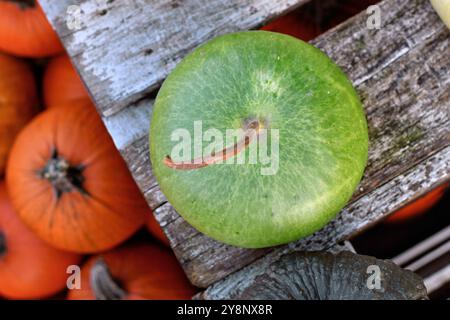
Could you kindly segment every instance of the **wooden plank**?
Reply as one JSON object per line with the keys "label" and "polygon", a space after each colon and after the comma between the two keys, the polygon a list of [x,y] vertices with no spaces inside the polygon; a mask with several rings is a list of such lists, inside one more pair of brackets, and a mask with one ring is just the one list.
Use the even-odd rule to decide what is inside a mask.
{"label": "wooden plank", "polygon": [[[111,115],[139,100],[158,87],[167,75],[186,54],[205,41],[220,34],[253,28],[274,17],[294,8],[308,0],[192,0],[121,0],[96,0],[84,1],[62,0],[55,1],[47,0],[41,2],[46,13],[58,32],[66,48],[70,54],[96,103],[97,107],[103,116]],[[74,32],[68,28],[66,14],[68,5],[78,4],[81,11],[78,17],[81,30]]]}
{"label": "wooden plank", "polygon": [[416,166],[411,170],[399,176],[372,192],[364,196],[354,203],[347,207],[339,217],[316,235],[308,239],[272,252],[261,259],[211,286],[205,291],[196,297],[200,299],[232,299],[251,286],[256,282],[258,277],[263,277],[268,274],[273,266],[285,255],[294,251],[318,251],[324,249],[324,244],[330,245],[338,235],[345,234],[350,235],[345,225],[359,223],[359,229],[366,227],[397,207],[418,196],[418,190],[427,190],[443,181],[442,177],[450,178],[450,147],[448,147]]}
{"label": "wooden plank", "polygon": [[[429,189],[435,184],[450,177],[448,162],[444,157],[444,167],[427,166],[432,179],[428,181],[429,176],[418,176],[417,180],[408,184],[402,178],[404,174],[446,148],[450,144],[449,49],[449,32],[440,21],[426,0],[420,0],[413,2],[388,0],[381,3],[382,25],[381,30],[368,30],[364,13],[347,22],[316,40],[314,44],[331,56],[349,75],[356,86],[365,106],[370,128],[370,151],[368,167],[360,188],[349,205],[332,223],[312,237],[274,250],[278,252],[290,247],[310,249],[326,248],[351,236]],[[148,119],[151,113],[152,99],[144,99],[132,104],[126,109],[103,119],[115,142],[128,164],[135,178],[170,240],[175,252],[192,282],[201,287],[206,287],[261,257],[275,249],[253,250],[240,249],[219,243],[199,233],[186,223],[167,202],[152,175],[148,151]],[[398,199],[388,206],[382,205],[377,189],[389,184],[390,181],[396,181],[405,196]],[[379,190],[396,194],[393,188]],[[353,205],[360,206],[359,210],[351,209]],[[135,65],[133,72],[139,67]]]}

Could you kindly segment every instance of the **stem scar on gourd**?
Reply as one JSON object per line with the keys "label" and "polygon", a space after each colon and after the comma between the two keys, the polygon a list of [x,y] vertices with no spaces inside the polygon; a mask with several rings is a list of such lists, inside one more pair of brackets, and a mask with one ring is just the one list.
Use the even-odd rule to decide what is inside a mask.
{"label": "stem scar on gourd", "polygon": [[83,185],[85,179],[83,175],[84,165],[73,166],[64,158],[59,155],[57,149],[54,147],[51,157],[43,169],[38,172],[38,176],[42,179],[48,180],[51,184],[55,193],[56,198],[60,199],[63,193],[75,190],[86,195],[88,194]]}
{"label": "stem scar on gourd", "polygon": [[243,138],[230,147],[226,147],[217,153],[213,152],[211,155],[194,159],[190,162],[174,162],[168,154],[162,161],[167,167],[178,170],[191,170],[198,169],[221,162],[221,163],[245,150],[255,138],[258,138],[261,129],[265,127],[264,122],[254,118],[248,118],[243,125],[244,134]]}
{"label": "stem scar on gourd", "polygon": [[112,276],[108,266],[103,258],[96,259],[96,261],[90,271],[90,285],[94,294],[95,298],[98,300],[120,300],[125,298],[128,294],[125,290],[121,288],[116,279]]}

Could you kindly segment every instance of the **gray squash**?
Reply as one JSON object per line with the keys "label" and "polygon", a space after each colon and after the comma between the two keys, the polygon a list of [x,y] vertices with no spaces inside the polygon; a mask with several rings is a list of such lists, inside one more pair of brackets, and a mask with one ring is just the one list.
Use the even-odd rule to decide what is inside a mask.
{"label": "gray squash", "polygon": [[296,252],[282,257],[278,262],[274,264],[262,275],[256,277],[252,284],[231,298],[236,299],[261,299],[316,300],[357,300],[427,299],[427,292],[422,280],[419,276],[410,271],[402,269],[390,261],[377,259],[369,256],[359,255],[349,252],[343,252],[336,254],[325,252]]}

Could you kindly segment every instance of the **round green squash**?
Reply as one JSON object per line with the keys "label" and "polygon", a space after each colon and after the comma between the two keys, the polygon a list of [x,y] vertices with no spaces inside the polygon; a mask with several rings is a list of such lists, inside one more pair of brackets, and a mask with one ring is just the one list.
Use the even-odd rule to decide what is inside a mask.
{"label": "round green squash", "polygon": [[[366,120],[358,95],[344,73],[321,51],[306,43],[286,35],[262,31],[248,31],[220,36],[198,48],[179,63],[163,84],[155,102],[150,132],[150,152],[153,171],[162,191],[180,215],[198,230],[219,241],[240,247],[257,248],[287,243],[309,235],[321,228],[334,217],[350,199],[363,174],[368,154],[368,136]],[[203,159],[228,154],[227,161],[187,163],[198,159],[198,150],[203,151]],[[228,139],[227,133],[232,128],[251,135]],[[219,135],[205,135],[205,131],[223,134],[223,147],[232,153],[221,152]],[[178,153],[185,161],[176,163],[170,156]]]}

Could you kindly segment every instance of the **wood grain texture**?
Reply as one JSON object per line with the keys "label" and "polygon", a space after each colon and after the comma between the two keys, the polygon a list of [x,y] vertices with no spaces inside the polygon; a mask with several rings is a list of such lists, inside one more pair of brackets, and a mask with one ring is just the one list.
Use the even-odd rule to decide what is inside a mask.
{"label": "wood grain texture", "polygon": [[[243,279],[248,272],[261,272],[281,255],[293,250],[319,250],[329,248],[359,232],[446,179],[450,179],[450,33],[436,15],[427,0],[387,0],[381,3],[382,25],[379,30],[369,30],[366,26],[367,17],[365,13],[351,19],[312,42],[337,62],[349,76],[355,85],[363,101],[369,123],[370,139],[369,163],[360,187],[349,204],[336,219],[314,235],[286,246],[259,250],[240,249],[219,243],[197,232],[179,216],[161,192],[151,172],[148,148],[148,128],[153,100],[145,98],[153,85],[148,86],[147,79],[142,76],[143,89],[122,105],[111,107],[116,111],[103,113],[106,126],[168,237],[175,252],[192,282],[201,287],[206,287],[253,262],[249,267],[216,284],[206,293],[217,298],[234,281],[252,281]],[[61,5],[42,0],[52,20],[86,82],[90,84],[90,73],[92,69],[107,68],[107,61],[82,53],[89,46],[93,51],[97,45],[104,51],[115,51],[117,44],[95,43],[96,35],[84,29],[72,34],[61,25]],[[129,53],[131,59],[124,69],[133,78],[135,73],[142,75],[142,66],[153,66],[152,73],[166,74],[175,63],[166,69],[156,64],[152,65],[143,57],[135,59],[134,53]],[[112,93],[107,90],[96,94],[107,100],[113,95],[118,97],[129,93],[126,80],[123,84],[123,92]],[[96,82],[107,83],[113,75],[99,73]],[[91,24],[111,24],[98,17],[92,16]],[[176,61],[193,48],[180,49]],[[76,42],[75,38],[85,38],[86,45]],[[189,24],[180,23],[177,17],[169,16],[188,29]],[[156,37],[164,28],[159,28],[152,33]],[[84,9],[88,10],[94,1],[88,1]],[[111,9],[108,14],[114,15],[118,9]],[[96,98],[95,85],[90,88]],[[144,41],[138,36],[134,42]],[[218,27],[218,33],[227,31]],[[141,11],[137,9],[133,12],[139,15]],[[114,79],[118,85],[123,80]],[[162,52],[169,54],[166,47]]]}
{"label": "wood grain texture", "polygon": [[[308,0],[192,0],[105,0],[75,1],[70,0],[56,1],[41,1],[44,9],[58,31],[66,48],[69,52],[96,103],[97,107],[103,116],[109,116],[121,110],[157,88],[168,74],[185,55],[199,45],[216,35],[254,28],[264,22],[298,6]],[[67,7],[72,4],[79,5],[82,13],[78,15],[82,29],[75,32],[67,28]]]}

